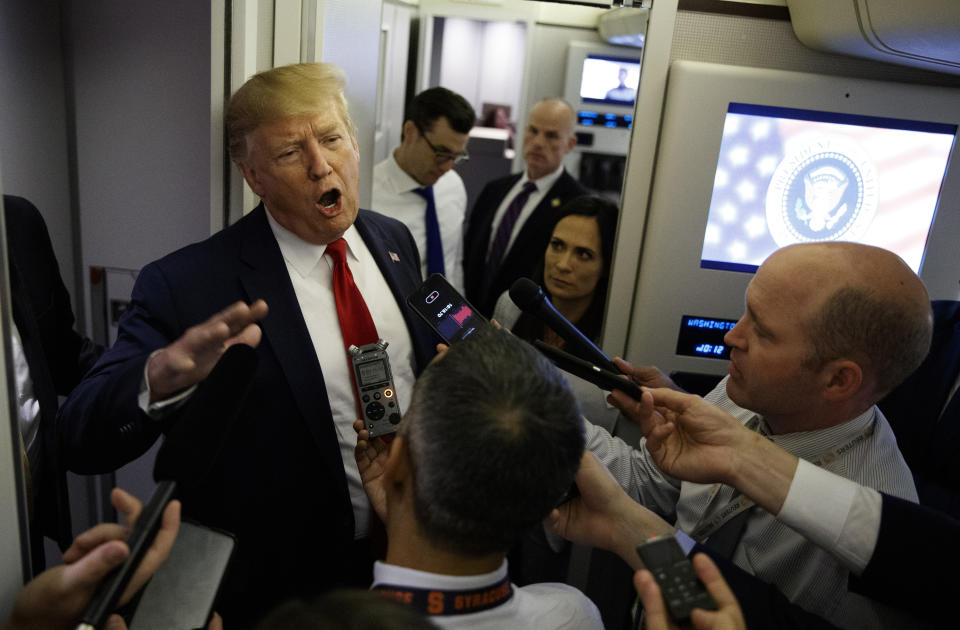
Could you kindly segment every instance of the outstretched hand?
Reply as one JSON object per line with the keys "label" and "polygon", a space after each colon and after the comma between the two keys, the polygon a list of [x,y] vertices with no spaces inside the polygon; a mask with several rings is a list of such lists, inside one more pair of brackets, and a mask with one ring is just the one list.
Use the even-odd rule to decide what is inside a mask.
{"label": "outstretched hand", "polygon": [[[78,536],[63,556],[64,564],[48,569],[29,582],[19,594],[5,630],[48,628],[73,628],[88,605],[99,583],[109,572],[123,563],[129,555],[129,549],[124,541],[129,528],[115,523],[104,523],[96,526]],[[161,527],[119,601],[125,603],[142,587],[168,555],[178,531],[180,520],[180,503],[173,500],[164,511]],[[141,503],[130,494],[115,488],[111,494],[111,502],[131,526],[142,511]],[[126,628],[121,619],[114,615],[107,624],[107,628]]]}
{"label": "outstretched hand", "polygon": [[761,437],[745,427],[731,415],[698,397],[665,389],[645,390],[642,401],[635,401],[630,411],[641,418],[641,427],[647,439],[646,446],[657,466],[666,474],[695,483],[732,482],[738,454],[750,451],[750,443]]}
{"label": "outstretched hand", "polygon": [[[640,401],[622,391],[614,389],[607,397],[607,401],[621,411],[626,418],[640,425],[641,429],[645,435],[650,431],[652,427],[662,423],[663,419],[654,408],[652,398],[644,394]],[[624,374],[628,376],[633,382],[645,389],[655,388],[673,390],[685,394],[670,378],[654,366],[635,366],[617,357],[614,361]]]}
{"label": "outstretched hand", "polygon": [[553,510],[544,523],[556,533],[568,540],[618,553],[630,566],[638,567],[639,560],[634,551],[635,544],[648,537],[673,532],[673,528],[660,517],[634,501],[628,496],[599,460],[591,452],[584,452],[576,478],[579,496]]}
{"label": "outstretched hand", "polygon": [[151,402],[160,401],[183,389],[198,383],[208,375],[227,348],[240,342],[255,347],[259,344],[263,332],[256,323],[267,315],[267,304],[262,300],[258,300],[249,305],[243,302],[237,302],[202,323],[187,329],[182,336],[169,345],[151,355],[148,361],[147,374]]}
{"label": "outstretched hand", "polygon": [[[695,630],[746,630],[746,625],[737,600],[714,563],[706,554],[698,553],[693,558],[693,567],[718,606],[716,611],[693,609],[691,616],[691,624]],[[634,585],[643,603],[647,630],[665,630],[676,628],[669,619],[660,589],[650,572],[644,569],[636,572],[634,578]]]}
{"label": "outstretched hand", "polygon": [[381,437],[370,438],[362,420],[358,419],[354,424],[354,428],[357,433],[357,445],[355,449],[355,457],[364,489],[374,511],[381,520],[386,522],[387,504],[383,477],[390,450],[389,443]]}

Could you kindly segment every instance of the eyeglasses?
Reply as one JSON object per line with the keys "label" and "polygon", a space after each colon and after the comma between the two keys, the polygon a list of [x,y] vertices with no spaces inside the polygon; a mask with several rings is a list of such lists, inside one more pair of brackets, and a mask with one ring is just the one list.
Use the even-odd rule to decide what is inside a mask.
{"label": "eyeglasses", "polygon": [[467,151],[457,152],[452,152],[448,150],[440,149],[433,145],[426,136],[424,131],[420,125],[416,125],[421,137],[427,144],[434,154],[436,164],[440,165],[452,160],[455,165],[469,160],[469,155]]}

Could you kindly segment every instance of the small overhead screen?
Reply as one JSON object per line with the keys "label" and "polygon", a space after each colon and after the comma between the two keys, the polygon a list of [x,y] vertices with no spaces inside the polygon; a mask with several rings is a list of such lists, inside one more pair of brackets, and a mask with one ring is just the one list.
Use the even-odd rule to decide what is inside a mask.
{"label": "small overhead screen", "polygon": [[587,54],[583,60],[579,96],[584,103],[596,103],[633,108],[639,83],[640,69],[640,60],[636,58],[591,54]]}
{"label": "small overhead screen", "polygon": [[754,272],[769,254],[781,247],[802,242],[837,240],[862,242],[895,251],[915,272],[919,272],[958,126],[942,123],[730,102],[726,112],[701,254],[701,267]]}

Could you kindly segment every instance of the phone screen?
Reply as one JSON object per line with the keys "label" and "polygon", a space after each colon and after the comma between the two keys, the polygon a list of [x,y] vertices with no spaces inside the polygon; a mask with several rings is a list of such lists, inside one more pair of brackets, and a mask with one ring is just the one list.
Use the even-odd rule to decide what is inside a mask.
{"label": "phone screen", "polygon": [[449,344],[465,338],[480,327],[487,324],[487,320],[481,315],[440,274],[433,274],[416,291],[407,298],[407,303]]}

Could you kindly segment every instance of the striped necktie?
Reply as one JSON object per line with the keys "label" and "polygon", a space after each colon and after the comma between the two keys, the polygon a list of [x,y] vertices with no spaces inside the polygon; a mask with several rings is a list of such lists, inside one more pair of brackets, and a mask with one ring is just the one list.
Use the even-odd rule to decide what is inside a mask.
{"label": "striped necktie", "polygon": [[511,235],[520,213],[531,195],[537,188],[533,182],[528,181],[523,186],[521,190],[510,203],[498,226],[488,255],[483,282],[483,290],[481,294],[485,300],[490,297],[486,295],[506,252]]}

